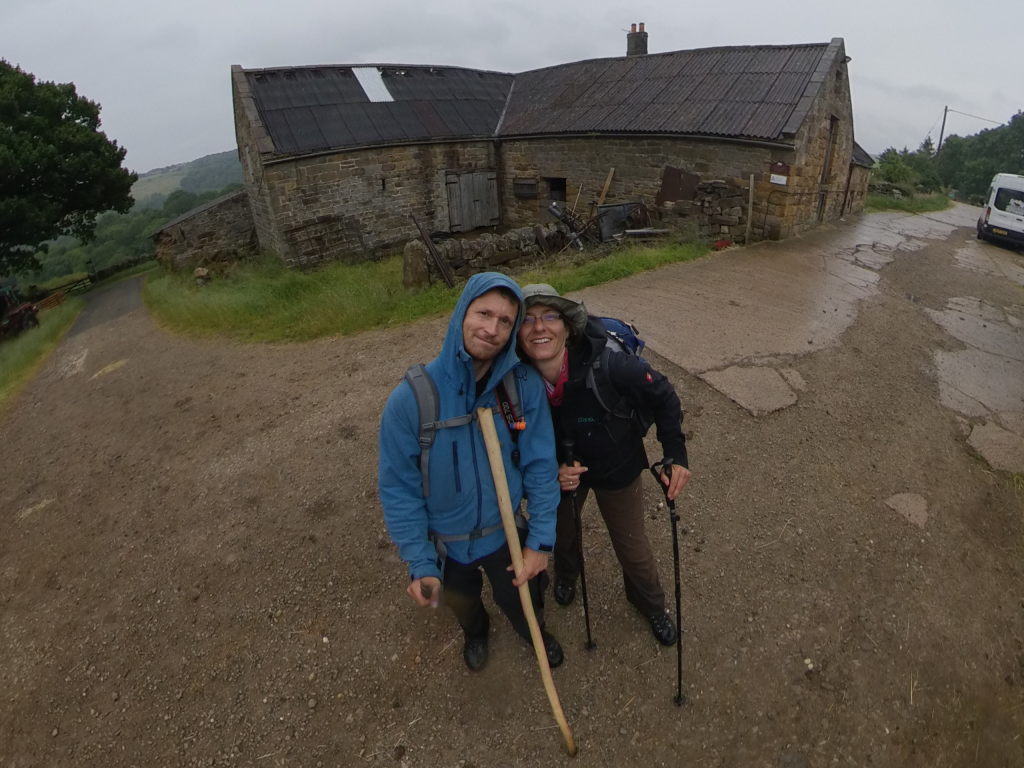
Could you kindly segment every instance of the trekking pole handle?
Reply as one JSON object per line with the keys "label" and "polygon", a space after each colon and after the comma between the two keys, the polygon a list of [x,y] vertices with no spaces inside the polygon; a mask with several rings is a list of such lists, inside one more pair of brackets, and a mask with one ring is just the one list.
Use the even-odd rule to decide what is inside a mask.
{"label": "trekking pole handle", "polygon": [[570,467],[574,465],[575,462],[574,457],[574,440],[567,438],[562,440],[562,444],[565,457],[565,464]]}
{"label": "trekking pole handle", "polygon": [[662,490],[665,496],[669,508],[674,510],[675,507],[674,500],[668,498],[668,488],[662,484],[661,475],[663,474],[670,480],[671,480],[674,463],[673,459],[666,457],[661,460],[651,465],[650,470],[658,485]]}

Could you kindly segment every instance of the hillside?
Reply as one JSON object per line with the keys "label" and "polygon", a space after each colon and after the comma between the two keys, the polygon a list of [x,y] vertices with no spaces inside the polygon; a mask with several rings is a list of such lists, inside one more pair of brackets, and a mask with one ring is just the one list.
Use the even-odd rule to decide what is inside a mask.
{"label": "hillside", "polygon": [[151,208],[156,209],[160,208],[169,195],[180,189],[195,194],[219,190],[232,184],[242,183],[242,170],[235,150],[229,150],[224,152],[208,155],[187,163],[183,163],[152,170],[140,175],[132,189],[136,210]]}

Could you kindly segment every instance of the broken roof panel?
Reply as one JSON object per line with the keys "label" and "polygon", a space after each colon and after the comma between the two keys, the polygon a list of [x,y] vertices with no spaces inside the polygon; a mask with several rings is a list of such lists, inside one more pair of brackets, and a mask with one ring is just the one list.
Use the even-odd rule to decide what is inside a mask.
{"label": "broken roof panel", "polygon": [[738,137],[759,140],[784,140],[820,84],[825,58],[841,50],[841,40],[826,44],[716,48],[581,61],[512,75],[459,68],[392,65],[360,65],[377,70],[393,102],[371,101],[349,66],[246,70],[254,101],[278,153],[289,154],[409,141],[525,136],[559,133],[642,132]]}

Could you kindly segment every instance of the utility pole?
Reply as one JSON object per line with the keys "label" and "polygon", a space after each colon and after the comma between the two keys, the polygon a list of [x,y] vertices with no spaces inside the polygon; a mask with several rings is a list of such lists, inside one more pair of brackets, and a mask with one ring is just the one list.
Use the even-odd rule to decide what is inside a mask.
{"label": "utility pole", "polygon": [[948,105],[944,106],[944,111],[941,129],[940,130],[940,134],[937,146],[936,145],[935,155],[937,156],[941,148],[942,143],[944,134],[944,130],[946,122],[946,118],[948,113]]}
{"label": "utility pole", "polygon": [[939,141],[934,154],[937,156],[941,148],[942,144],[947,114],[950,112],[997,125],[1001,125],[1003,124],[996,121],[959,111],[954,109],[950,109],[947,104],[944,108],[942,124],[940,131]]}

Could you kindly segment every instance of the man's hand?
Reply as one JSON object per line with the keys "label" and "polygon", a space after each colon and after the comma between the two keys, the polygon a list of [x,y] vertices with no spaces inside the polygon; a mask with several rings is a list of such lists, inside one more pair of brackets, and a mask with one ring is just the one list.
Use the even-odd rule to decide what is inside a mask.
{"label": "man's hand", "polygon": [[441,586],[440,578],[435,577],[425,577],[411,581],[407,588],[407,592],[416,602],[419,606],[424,607],[428,606],[435,608],[439,605]]}
{"label": "man's hand", "polygon": [[666,495],[669,500],[675,500],[676,496],[681,492],[688,482],[691,476],[691,471],[681,465],[671,464],[671,478],[666,477],[664,470],[660,475],[661,483],[666,486]]}
{"label": "man's hand", "polygon": [[[522,551],[523,559],[523,570],[512,582],[517,588],[522,584],[526,583],[532,578],[547,568],[548,562],[548,553],[537,551],[524,547]],[[514,571],[514,566],[510,565],[506,570],[510,571]]]}

